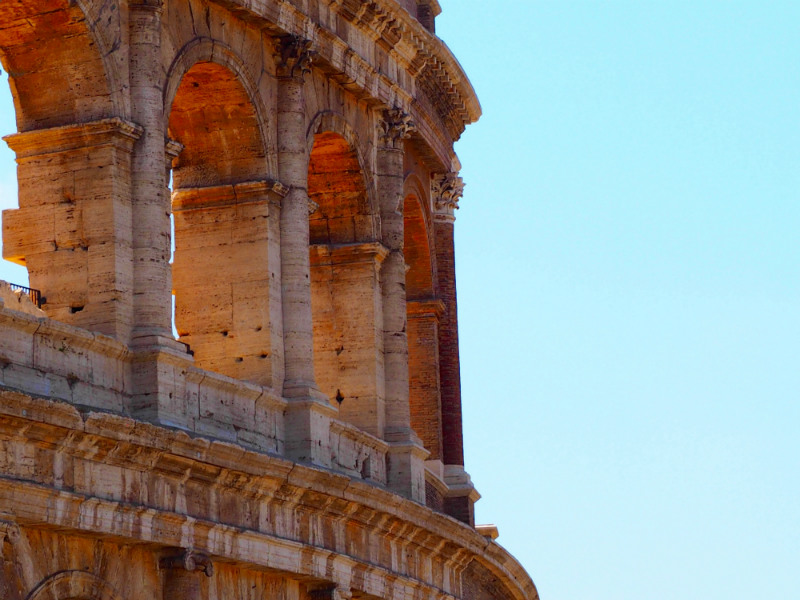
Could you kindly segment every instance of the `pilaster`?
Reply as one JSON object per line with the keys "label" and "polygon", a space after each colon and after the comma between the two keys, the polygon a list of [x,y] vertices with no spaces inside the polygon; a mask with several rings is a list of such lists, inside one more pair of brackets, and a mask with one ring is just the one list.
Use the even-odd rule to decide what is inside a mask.
{"label": "pilaster", "polygon": [[165,128],[161,78],[163,73],[161,66],[162,0],[133,0],[129,3],[130,53],[130,86],[131,104],[134,118],[143,128],[143,134],[134,151],[132,173],[133,223],[133,258],[134,316],[133,347],[139,344],[150,346],[155,342],[167,345],[172,341],[171,322],[171,296],[169,200],[166,193],[167,184],[164,167],[165,145]]}
{"label": "pilaster", "polygon": [[386,426],[384,438],[391,444],[387,459],[389,487],[399,493],[424,504],[425,498],[424,459],[427,453],[411,427],[409,396],[408,346],[405,282],[406,267],[403,253],[404,227],[403,217],[404,141],[415,128],[407,114],[400,109],[384,110],[379,121],[379,142],[377,152],[377,184],[381,214],[381,239],[389,252],[383,264],[381,279],[383,306],[383,328],[386,404]]}
{"label": "pilaster", "polygon": [[464,183],[457,173],[433,174],[431,184],[431,193],[437,266],[438,291],[445,308],[439,324],[439,359],[442,417],[442,458],[444,465],[445,482],[449,488],[444,500],[445,513],[474,526],[474,503],[480,497],[464,469],[463,441],[457,308],[454,247],[454,233],[455,211],[463,192]]}
{"label": "pilaster", "polygon": [[289,34],[275,40],[278,87],[278,101],[277,120],[279,177],[288,190],[282,204],[280,220],[281,260],[281,287],[285,375],[282,394],[290,401],[286,413],[286,455],[295,460],[328,466],[330,461],[329,421],[335,411],[317,385],[314,372],[309,245],[309,211],[313,209],[308,196],[308,160],[306,142],[306,114],[304,88],[304,75],[309,72],[313,54],[310,41]]}

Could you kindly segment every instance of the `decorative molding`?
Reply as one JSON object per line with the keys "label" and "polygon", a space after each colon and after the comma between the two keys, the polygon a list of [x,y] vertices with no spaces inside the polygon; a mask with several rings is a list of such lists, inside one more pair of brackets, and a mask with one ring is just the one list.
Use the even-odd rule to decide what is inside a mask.
{"label": "decorative molding", "polygon": [[52,153],[61,152],[113,143],[127,150],[131,150],[135,141],[139,139],[143,132],[143,128],[129,121],[116,117],[91,122],[68,125],[51,128],[27,131],[8,135],[2,138],[16,154],[18,159]]}
{"label": "decorative molding", "polygon": [[306,73],[310,72],[313,58],[316,52],[311,49],[312,41],[293,34],[278,37],[275,41],[276,70],[278,78],[285,79],[302,79]]}
{"label": "decorative molding", "polygon": [[401,109],[397,108],[383,110],[382,118],[379,121],[381,144],[385,147],[396,149],[402,149],[402,142],[410,136],[416,129],[415,125],[408,114]]}
{"label": "decorative molding", "polygon": [[459,208],[458,204],[463,194],[464,185],[463,180],[458,174],[454,172],[440,174],[432,174],[431,183],[431,188],[432,208],[435,219],[440,220],[447,220],[451,221],[455,219],[454,212]]}
{"label": "decorative molding", "polygon": [[175,188],[172,192],[172,208],[173,212],[234,206],[248,204],[257,204],[263,202],[268,202],[279,205],[288,192],[288,188],[279,182],[272,180],[257,180],[216,186]]}
{"label": "decorative molding", "polygon": [[438,320],[446,311],[446,306],[442,300],[433,298],[418,300],[407,300],[407,314],[409,319],[414,318],[433,318]]}

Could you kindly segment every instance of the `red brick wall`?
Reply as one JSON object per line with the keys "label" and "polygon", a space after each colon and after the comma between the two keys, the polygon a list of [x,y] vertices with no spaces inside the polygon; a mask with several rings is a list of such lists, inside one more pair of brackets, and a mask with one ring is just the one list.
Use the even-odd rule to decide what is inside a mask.
{"label": "red brick wall", "polygon": [[442,430],[439,379],[438,332],[436,315],[431,312],[417,311],[421,304],[409,302],[408,307],[409,390],[409,396],[412,428],[422,440],[424,447],[431,452],[429,460],[442,460],[441,443]]}

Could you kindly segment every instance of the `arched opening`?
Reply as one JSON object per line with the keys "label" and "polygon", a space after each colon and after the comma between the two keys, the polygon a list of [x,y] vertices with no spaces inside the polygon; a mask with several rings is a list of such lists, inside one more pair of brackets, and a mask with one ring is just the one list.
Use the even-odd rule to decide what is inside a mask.
{"label": "arched opening", "polygon": [[270,201],[275,198],[271,184],[265,179],[266,167],[265,151],[255,107],[236,74],[221,64],[206,61],[196,63],[183,75],[174,97],[169,115],[168,136],[180,145],[171,144],[177,154],[172,163],[172,201],[175,243],[173,270],[173,288],[175,296],[175,324],[181,341],[190,344],[197,366],[270,387],[276,369],[282,369],[282,357],[275,354],[275,324],[280,322],[280,291],[277,275],[280,259],[278,210],[270,211]]}
{"label": "arched opening", "polygon": [[408,300],[429,300],[434,296],[433,283],[433,269],[431,258],[429,230],[421,202],[418,196],[414,194],[407,194],[404,200],[404,256],[408,269],[406,275],[406,296]]}
{"label": "arched opening", "polygon": [[89,31],[85,15],[77,4],[68,0],[11,0],[0,3],[0,53],[5,70],[11,74],[18,130],[22,132],[97,120],[115,114],[101,55]]}
{"label": "arched opening", "polygon": [[18,209],[6,210],[3,216],[3,257],[27,269],[31,287],[41,290],[49,317],[125,340],[129,332],[132,310],[131,282],[124,267],[131,260],[129,159],[135,141],[141,133],[137,127],[116,117],[103,59],[79,3],[62,0],[33,0],[0,2],[0,59],[9,76],[18,133],[5,137],[17,157]]}
{"label": "arched opening", "polygon": [[386,255],[386,249],[375,241],[377,217],[372,210],[364,177],[356,151],[341,134],[327,131],[315,134],[309,162],[308,179],[309,198],[317,206],[309,218],[312,303],[315,375],[319,387],[339,409],[341,418],[378,437],[382,437],[385,428],[383,345],[380,276],[380,266]]}
{"label": "arched opening", "polygon": [[309,219],[311,244],[349,244],[375,241],[376,217],[372,212],[362,172],[356,152],[341,135],[331,132],[325,132],[315,135],[309,163],[308,183],[309,197],[318,207]]}
{"label": "arched opening", "polygon": [[[0,211],[12,210],[18,208],[16,166],[14,154],[5,143],[0,143]],[[0,75],[0,136],[12,134],[16,130],[14,106],[8,84],[8,76],[5,72]],[[17,264],[4,259],[0,264],[0,280],[25,286],[29,283],[27,270],[23,264]],[[0,214],[0,224],[2,224],[2,214]]]}
{"label": "arched opening", "polygon": [[435,299],[433,268],[430,244],[429,228],[419,190],[406,193],[404,201],[404,255],[407,266],[406,279],[407,307],[407,328],[409,360],[409,398],[412,427],[430,453],[429,460],[441,460],[442,455],[441,448],[442,428],[438,346],[438,324],[443,308],[442,303]]}

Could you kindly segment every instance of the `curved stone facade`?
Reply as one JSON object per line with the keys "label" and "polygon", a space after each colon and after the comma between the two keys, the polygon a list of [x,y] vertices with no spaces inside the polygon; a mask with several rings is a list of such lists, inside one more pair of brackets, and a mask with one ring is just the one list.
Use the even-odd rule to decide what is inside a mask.
{"label": "curved stone facade", "polygon": [[490,538],[474,529],[473,504],[479,497],[464,469],[453,243],[454,213],[463,189],[452,144],[481,113],[476,97],[458,63],[434,33],[437,0],[6,0],[0,4],[0,58],[12,84],[18,132],[4,138],[18,158],[19,208],[3,213],[3,257],[25,266],[42,302],[23,309],[11,291],[0,309],[0,597],[18,600],[260,599],[311,600],[362,598],[536,600],[536,588],[520,565]]}

